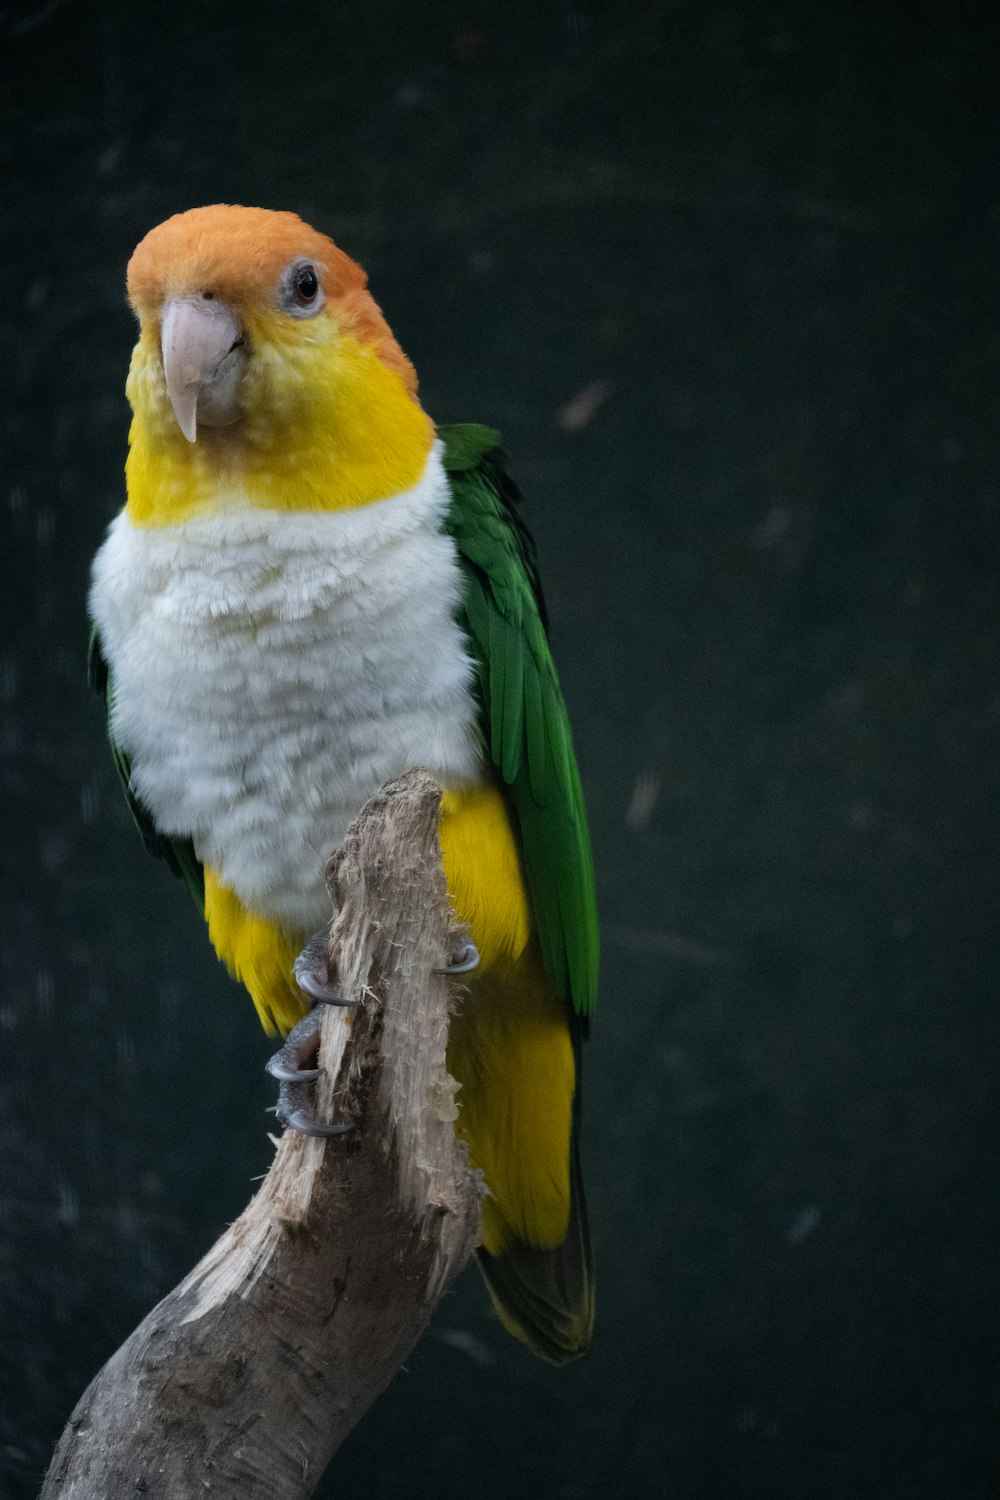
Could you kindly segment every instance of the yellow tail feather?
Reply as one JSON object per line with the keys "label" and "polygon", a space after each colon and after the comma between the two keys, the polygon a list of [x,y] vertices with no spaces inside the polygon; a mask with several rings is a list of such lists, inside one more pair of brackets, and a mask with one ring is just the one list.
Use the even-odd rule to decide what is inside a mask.
{"label": "yellow tail feather", "polygon": [[490,1191],[482,1209],[480,1262],[497,1312],[506,1328],[552,1362],[561,1363],[581,1355],[591,1339],[594,1297],[585,1204],[579,1167],[574,1106],[577,1072],[567,1009],[546,980],[537,941],[533,941],[520,961],[476,977],[451,1023],[448,1068],[461,1085],[457,1131],[468,1144],[471,1161],[482,1170]]}
{"label": "yellow tail feather", "polygon": [[537,944],[533,943],[519,963],[489,970],[474,980],[451,1023],[447,1067],[461,1085],[457,1131],[468,1142],[471,1158],[483,1172],[492,1193],[483,1210],[482,1243],[491,1254],[502,1254],[510,1241],[539,1248],[556,1246],[565,1238],[570,1208],[569,1152],[576,1069],[565,1006],[552,992],[543,972]]}

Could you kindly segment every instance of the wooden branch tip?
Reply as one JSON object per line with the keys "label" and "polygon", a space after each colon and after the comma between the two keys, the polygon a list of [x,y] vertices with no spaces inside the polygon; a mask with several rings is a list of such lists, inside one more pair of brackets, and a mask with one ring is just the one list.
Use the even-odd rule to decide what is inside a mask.
{"label": "wooden branch tip", "polygon": [[288,1500],[310,1495],[338,1445],[389,1382],[426,1326],[436,1302],[468,1260],[476,1244],[482,1186],[454,1133],[456,1085],[445,1069],[451,983],[436,973],[460,937],[451,918],[438,841],[441,789],[425,771],[414,770],[382,787],[362,809],[326,870],[334,906],[330,958],[351,1008],[325,1008],[316,1103],[318,1118],[353,1121],[352,1132],[325,1141],[289,1131],[280,1138],[272,1166],[251,1203],[175,1290],[154,1309],[94,1379],[67,1423],[41,1492],[42,1500],[98,1500],[142,1494],[162,1500],[199,1495]]}

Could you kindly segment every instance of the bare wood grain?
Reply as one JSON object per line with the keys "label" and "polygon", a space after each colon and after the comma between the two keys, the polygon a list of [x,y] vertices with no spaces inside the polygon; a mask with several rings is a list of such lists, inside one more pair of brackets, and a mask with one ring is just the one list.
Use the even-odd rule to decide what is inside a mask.
{"label": "bare wood grain", "polygon": [[441,791],[426,773],[415,771],[386,786],[365,806],[326,871],[335,907],[330,949],[344,994],[365,1002],[351,1013],[329,1007],[322,1026],[319,1118],[351,1119],[354,1132],[325,1142],[289,1132],[281,1140],[271,1169],[250,1205],[180,1285],[155,1308],[93,1380],[66,1425],[41,1492],[42,1500],[133,1500],[138,1494],[165,1500],[205,1496],[295,1500],[311,1494],[332,1454],[396,1372],[424,1328],[437,1300],[470,1256],[476,1241],[481,1187],[453,1133],[454,1085],[445,1068],[450,982],[434,974],[455,943],[437,839]]}

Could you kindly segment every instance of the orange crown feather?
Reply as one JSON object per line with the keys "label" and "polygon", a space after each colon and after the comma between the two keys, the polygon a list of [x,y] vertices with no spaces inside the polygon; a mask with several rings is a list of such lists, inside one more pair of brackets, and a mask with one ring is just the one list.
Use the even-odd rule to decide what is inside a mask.
{"label": "orange crown feather", "polygon": [[283,268],[299,256],[316,263],[324,289],[325,303],[320,315],[332,315],[345,323],[360,341],[374,345],[382,361],[402,377],[409,393],[415,396],[417,381],[413,366],[402,351],[368,289],[366,272],[330,239],[310,227],[295,213],[221,204],[187,210],[168,219],[149,232],[137,246],[127,268],[128,299],[141,322],[157,319],[166,298],[208,292],[227,303],[237,313],[272,304]]}

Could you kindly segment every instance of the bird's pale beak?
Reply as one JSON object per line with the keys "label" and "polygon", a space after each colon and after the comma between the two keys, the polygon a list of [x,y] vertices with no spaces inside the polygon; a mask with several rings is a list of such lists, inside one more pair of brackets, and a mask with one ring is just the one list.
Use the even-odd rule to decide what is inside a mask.
{"label": "bird's pale beak", "polygon": [[189,443],[196,442],[198,422],[214,427],[230,425],[240,419],[239,387],[248,354],[236,316],[227,305],[213,297],[172,298],[164,305],[161,327],[161,348],[167,389],[177,423]]}

